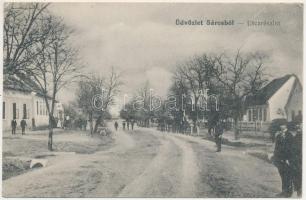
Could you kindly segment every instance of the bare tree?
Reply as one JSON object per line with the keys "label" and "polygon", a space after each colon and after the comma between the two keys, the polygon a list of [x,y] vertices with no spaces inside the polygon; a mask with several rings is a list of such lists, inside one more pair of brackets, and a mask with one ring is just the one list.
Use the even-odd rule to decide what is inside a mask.
{"label": "bare tree", "polygon": [[110,76],[105,79],[105,88],[103,88],[101,99],[102,99],[101,106],[101,111],[96,121],[94,129],[94,132],[97,132],[98,127],[103,121],[103,119],[109,108],[109,107],[115,103],[115,98],[117,94],[118,94],[120,90],[120,86],[122,85],[121,77],[120,73],[116,72],[115,68],[113,66],[109,75]]}
{"label": "bare tree", "polygon": [[[152,102],[151,103],[150,94],[151,90],[149,81],[147,81],[142,85],[144,86],[140,87],[135,95],[134,100],[134,105],[137,110],[137,115],[140,120],[141,125],[145,127],[149,127],[150,125],[150,120],[153,116],[153,113],[150,107]],[[136,107],[140,106],[139,107],[139,108]],[[141,105],[136,105],[139,104]]]}
{"label": "bare tree", "polygon": [[51,15],[41,20],[41,25],[42,29],[49,29],[48,34],[44,35],[36,46],[36,52],[30,52],[36,55],[34,61],[35,61],[31,68],[26,71],[27,77],[24,77],[24,80],[28,79],[36,87],[33,87],[36,91],[42,95],[45,101],[49,117],[49,126],[48,149],[52,151],[53,137],[53,124],[56,99],[58,92],[65,86],[78,76],[79,65],[77,65],[77,51],[69,46],[68,40],[71,33],[67,27],[63,24],[61,20]]}
{"label": "bare tree", "polygon": [[95,95],[100,94],[104,87],[104,82],[105,82],[104,78],[98,76],[92,75],[88,77],[84,77],[79,81],[78,86],[78,88],[76,93],[77,99],[77,103],[78,107],[82,109],[84,113],[88,114],[88,118],[90,125],[90,134],[93,135],[93,123],[94,117],[95,115],[99,115],[100,110],[97,111],[94,106],[93,107],[92,101]]}
{"label": "bare tree", "polygon": [[23,71],[32,64],[35,57],[40,52],[36,52],[36,54],[30,53],[40,41],[47,33],[45,32],[50,30],[42,30],[40,26],[40,20],[46,12],[46,8],[47,8],[49,4],[39,3],[5,3],[4,15],[3,36],[3,46],[4,74],[13,74],[24,73]]}
{"label": "bare tree", "polygon": [[47,8],[49,4],[39,3],[11,3],[5,5],[4,34],[4,74],[9,76],[11,75],[16,76],[44,98],[49,116],[49,126],[48,149],[52,150],[53,123],[56,100],[56,96],[59,90],[73,79],[78,69],[75,64],[77,52],[68,44],[68,40],[71,33],[61,20],[49,14]]}
{"label": "bare tree", "polygon": [[[191,108],[189,108],[188,113],[192,120],[195,127],[199,118],[199,102],[202,96],[205,92],[205,90],[209,89],[212,85],[213,72],[215,61],[212,57],[205,54],[201,56],[196,56],[188,61],[181,64],[177,69],[174,74],[174,78],[176,82],[180,83],[180,86],[185,86],[181,89],[188,88],[188,94],[181,94],[187,96],[186,100],[191,100]],[[196,132],[196,128],[192,129]]]}
{"label": "bare tree", "polygon": [[224,55],[217,56],[215,59],[216,63],[214,70],[214,75],[217,79],[223,86],[223,97],[225,94],[226,98],[228,107],[234,120],[235,137],[237,140],[239,136],[238,121],[240,120],[243,113],[243,105],[245,97],[251,94],[256,92],[265,84],[267,80],[264,66],[264,62],[267,57],[266,55],[259,53],[246,55],[241,53],[239,49],[234,57],[230,58]]}

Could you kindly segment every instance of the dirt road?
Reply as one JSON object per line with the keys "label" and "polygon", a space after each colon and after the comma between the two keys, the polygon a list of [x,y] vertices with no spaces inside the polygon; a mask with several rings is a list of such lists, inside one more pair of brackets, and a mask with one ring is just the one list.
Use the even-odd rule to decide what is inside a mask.
{"label": "dirt road", "polygon": [[57,161],[46,167],[8,179],[3,182],[3,197],[10,197],[273,197],[280,192],[280,179],[274,166],[256,158],[250,156],[241,151],[231,147],[223,147],[222,153],[216,153],[214,143],[197,138],[176,134],[162,133],[152,129],[139,128],[133,131],[119,131],[114,134],[115,143],[110,149],[92,154],[65,154],[58,156]]}

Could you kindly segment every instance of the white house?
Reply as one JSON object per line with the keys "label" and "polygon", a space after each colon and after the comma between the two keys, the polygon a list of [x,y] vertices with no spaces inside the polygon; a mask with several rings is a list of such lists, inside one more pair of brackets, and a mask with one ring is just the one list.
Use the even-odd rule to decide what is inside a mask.
{"label": "white house", "polygon": [[302,92],[302,86],[299,80],[296,75],[290,74],[273,80],[263,88],[255,95],[246,97],[246,111],[242,121],[253,122],[270,122],[274,119],[283,118],[288,120],[286,121],[291,121],[295,119],[302,119],[302,103],[303,97]]}
{"label": "white house", "polygon": [[[47,126],[49,122],[48,114],[46,105],[44,100],[42,96],[34,92],[28,87],[24,84],[22,84],[13,78],[10,78],[10,80],[6,79],[4,82],[3,91],[3,96],[2,115],[3,121],[2,125],[4,130],[11,130],[11,122],[14,117],[17,121],[18,128],[20,125],[20,120],[25,119],[29,128],[31,128],[35,125],[36,127]],[[64,112],[63,107],[60,102],[56,102],[55,108],[55,112],[54,116],[61,120],[64,118]]]}

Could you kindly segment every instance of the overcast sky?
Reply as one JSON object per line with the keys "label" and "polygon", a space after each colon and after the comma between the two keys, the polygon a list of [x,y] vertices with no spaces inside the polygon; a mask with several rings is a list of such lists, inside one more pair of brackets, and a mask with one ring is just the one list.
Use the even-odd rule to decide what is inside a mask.
{"label": "overcast sky", "polygon": [[[147,79],[157,94],[165,95],[170,84],[171,72],[177,63],[197,54],[216,52],[232,52],[240,48],[245,52],[264,51],[270,55],[270,61],[267,65],[272,76],[277,77],[290,73],[297,74],[302,82],[302,52],[303,40],[302,36],[303,24],[303,10],[301,4],[242,4],[156,3],[53,3],[50,7],[51,12],[63,18],[65,23],[76,31],[73,37],[74,45],[80,49],[80,55],[86,66],[86,71],[103,75],[108,73],[111,66],[113,66],[123,73],[124,86],[122,88],[123,92],[130,94],[139,88]],[[179,26],[175,24],[176,19],[196,19],[200,20],[213,19],[219,20],[232,19],[237,23],[245,23],[240,25],[215,27],[201,26]],[[271,20],[280,21],[280,26],[264,26],[250,27],[246,25],[247,20]],[[66,95],[61,95],[60,99],[67,101],[74,97],[66,92],[72,93],[73,90],[65,91]]]}

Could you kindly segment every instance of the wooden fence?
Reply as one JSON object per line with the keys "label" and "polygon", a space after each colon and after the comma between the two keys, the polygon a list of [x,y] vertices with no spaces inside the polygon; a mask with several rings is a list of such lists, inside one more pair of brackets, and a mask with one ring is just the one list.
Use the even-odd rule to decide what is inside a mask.
{"label": "wooden fence", "polygon": [[254,122],[245,122],[241,121],[240,123],[239,121],[239,129],[242,131],[248,131],[257,132],[255,131],[262,132],[268,132],[268,131],[270,124],[269,122],[264,122],[260,121]]}

